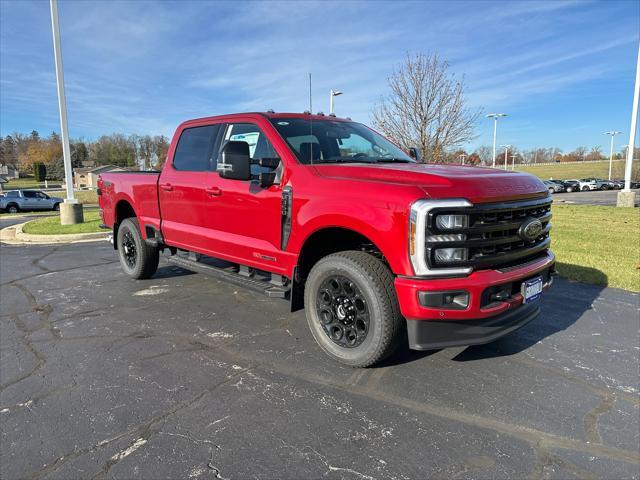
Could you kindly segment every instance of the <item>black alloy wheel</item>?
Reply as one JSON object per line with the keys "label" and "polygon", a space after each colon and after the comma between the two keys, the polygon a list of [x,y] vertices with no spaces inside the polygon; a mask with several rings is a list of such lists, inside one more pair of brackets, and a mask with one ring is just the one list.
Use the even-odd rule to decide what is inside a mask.
{"label": "black alloy wheel", "polygon": [[325,279],[319,287],[316,304],[317,314],[324,332],[336,345],[346,348],[353,348],[359,346],[365,340],[369,330],[370,319],[366,301],[360,289],[354,281],[343,275],[332,275]]}

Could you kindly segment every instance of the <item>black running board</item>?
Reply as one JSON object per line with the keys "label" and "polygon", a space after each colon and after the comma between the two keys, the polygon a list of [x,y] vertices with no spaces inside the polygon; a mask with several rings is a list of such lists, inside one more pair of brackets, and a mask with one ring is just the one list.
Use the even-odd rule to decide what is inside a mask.
{"label": "black running board", "polygon": [[170,264],[192,271],[214,277],[232,284],[253,290],[272,298],[289,298],[290,287],[286,286],[281,286],[275,285],[268,281],[242,275],[229,268],[218,267],[178,255],[174,255],[166,259]]}

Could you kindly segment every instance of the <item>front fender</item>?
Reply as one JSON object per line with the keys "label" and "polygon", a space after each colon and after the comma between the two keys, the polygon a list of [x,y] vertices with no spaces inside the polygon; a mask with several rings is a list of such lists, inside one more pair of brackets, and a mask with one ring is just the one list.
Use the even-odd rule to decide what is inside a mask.
{"label": "front fender", "polygon": [[407,210],[387,203],[384,208],[367,204],[358,203],[346,205],[342,202],[336,200],[323,202],[321,205],[309,202],[302,206],[294,215],[294,234],[290,241],[289,247],[292,252],[299,253],[307,239],[320,230],[331,228],[340,228],[353,231],[365,237],[379,249],[384,256],[394,274],[403,275],[412,275],[413,271],[409,261],[407,229],[408,225]]}

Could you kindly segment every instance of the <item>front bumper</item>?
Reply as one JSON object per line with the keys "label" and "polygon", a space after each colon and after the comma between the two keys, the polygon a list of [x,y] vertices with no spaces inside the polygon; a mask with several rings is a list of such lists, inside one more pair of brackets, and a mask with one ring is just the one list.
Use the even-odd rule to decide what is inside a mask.
{"label": "front bumper", "polygon": [[[538,313],[538,307],[532,307],[540,302],[523,305],[523,296],[515,287],[524,280],[540,275],[546,278],[544,290],[549,289],[555,269],[555,258],[552,252],[548,251],[542,257],[519,266],[497,270],[478,270],[465,277],[432,279],[399,277],[395,278],[395,287],[402,314],[407,320],[410,348],[419,349],[428,349],[488,342],[518,328],[534,318]],[[469,293],[469,302],[467,307],[463,309],[431,308],[420,303],[419,292],[437,292],[439,291],[465,291]],[[487,302],[487,289],[512,284],[515,291],[509,297],[499,301]]]}
{"label": "front bumper", "polygon": [[430,321],[408,320],[407,325],[409,348],[415,350],[429,350],[460,346],[465,346],[489,343],[525,325],[537,317],[540,312],[539,301],[535,301],[504,313],[490,318],[476,320],[456,321]]}

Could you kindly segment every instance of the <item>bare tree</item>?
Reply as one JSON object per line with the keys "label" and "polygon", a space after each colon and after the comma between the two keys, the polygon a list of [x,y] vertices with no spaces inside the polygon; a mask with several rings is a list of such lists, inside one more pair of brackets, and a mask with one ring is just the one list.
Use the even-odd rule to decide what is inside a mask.
{"label": "bare tree", "polygon": [[491,163],[492,159],[493,151],[491,146],[480,146],[475,150],[474,154],[477,154],[482,164],[483,165],[487,165]]}
{"label": "bare tree", "polygon": [[422,158],[426,161],[441,161],[445,150],[457,147],[475,138],[474,127],[480,111],[471,111],[465,105],[464,78],[458,79],[450,72],[448,63],[439,59],[437,55],[407,54],[405,60],[391,75],[387,80],[391,93],[382,99],[372,112],[373,121],[375,126],[405,149],[416,147],[420,149]]}

